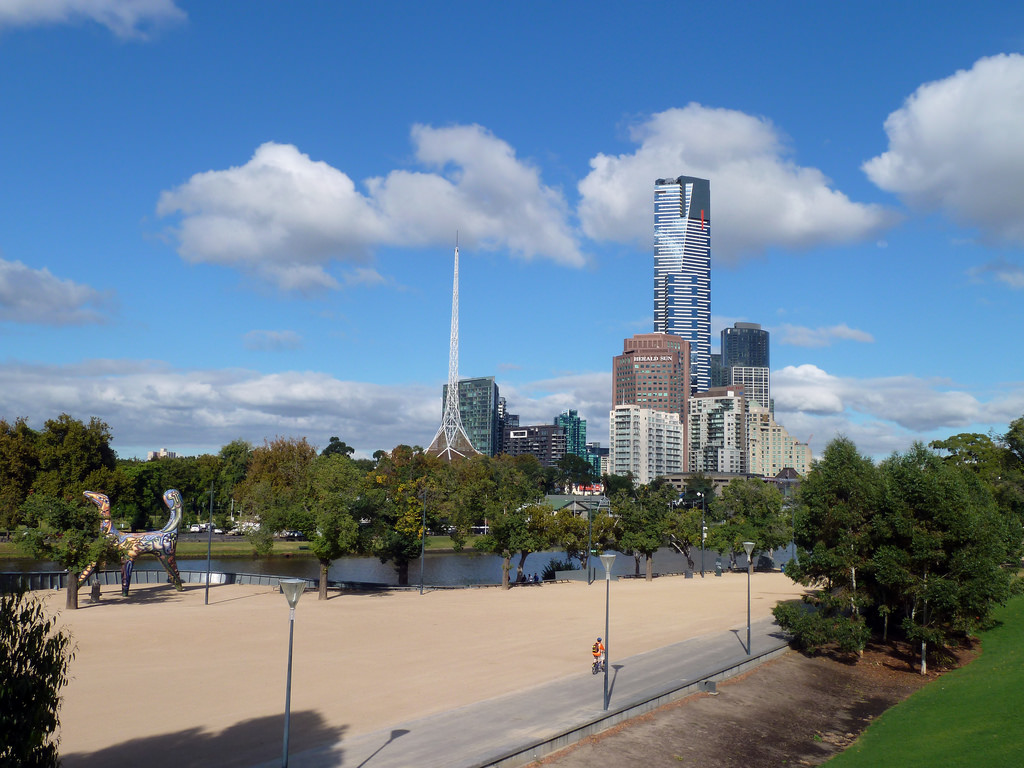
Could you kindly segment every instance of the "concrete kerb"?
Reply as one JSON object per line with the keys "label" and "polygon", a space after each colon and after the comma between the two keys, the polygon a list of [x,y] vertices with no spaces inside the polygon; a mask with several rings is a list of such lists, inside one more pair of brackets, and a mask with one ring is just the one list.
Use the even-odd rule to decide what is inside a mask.
{"label": "concrete kerb", "polygon": [[668,688],[661,693],[622,706],[593,718],[582,724],[528,746],[507,753],[496,758],[479,762],[466,768],[514,768],[539,760],[548,755],[572,745],[589,736],[596,735],[617,725],[678,700],[700,692],[707,681],[723,681],[741,674],[766,662],[790,652],[788,640],[780,640],[780,645],[718,669],[698,679]]}

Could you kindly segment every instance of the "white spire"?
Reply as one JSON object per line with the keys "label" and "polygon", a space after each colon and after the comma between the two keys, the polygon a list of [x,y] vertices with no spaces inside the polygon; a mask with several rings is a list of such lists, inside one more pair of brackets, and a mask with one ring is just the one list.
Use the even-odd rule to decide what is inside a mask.
{"label": "white spire", "polygon": [[473,446],[462,425],[459,407],[458,353],[459,339],[459,251],[456,243],[454,255],[454,268],[448,385],[441,424],[427,452],[450,461],[457,456],[462,457],[479,453]]}

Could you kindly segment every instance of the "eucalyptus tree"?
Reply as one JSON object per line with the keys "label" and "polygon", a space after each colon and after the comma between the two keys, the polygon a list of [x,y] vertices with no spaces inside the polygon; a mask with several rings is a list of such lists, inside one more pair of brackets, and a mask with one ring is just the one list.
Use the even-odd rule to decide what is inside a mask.
{"label": "eucalyptus tree", "polygon": [[1012,574],[1003,565],[1018,544],[1020,523],[997,506],[988,487],[969,469],[944,462],[919,442],[905,453],[892,455],[880,465],[885,491],[873,527],[878,545],[874,554],[874,579],[895,597],[891,602],[902,612],[902,626],[909,640],[921,643],[921,673],[926,674],[928,646],[945,644],[956,634],[971,634],[987,619],[993,607],[1009,597]]}
{"label": "eucalyptus tree", "polygon": [[796,514],[795,541],[799,549],[799,560],[788,564],[786,574],[795,581],[818,591],[805,599],[818,610],[805,612],[785,602],[777,606],[774,613],[781,626],[795,633],[798,641],[811,648],[835,641],[842,650],[861,652],[870,634],[862,612],[870,602],[870,595],[862,586],[872,562],[872,522],[880,504],[881,488],[879,472],[871,460],[860,455],[852,441],[845,437],[838,437],[829,443],[800,488]]}
{"label": "eucalyptus tree", "polygon": [[662,481],[657,480],[639,487],[632,493],[620,491],[611,498],[612,512],[616,519],[616,536],[619,550],[634,556],[636,576],[640,576],[640,558],[645,557],[646,578],[649,582],[653,577],[653,558],[656,551],[666,542],[666,525],[671,503],[678,497],[673,487]]}

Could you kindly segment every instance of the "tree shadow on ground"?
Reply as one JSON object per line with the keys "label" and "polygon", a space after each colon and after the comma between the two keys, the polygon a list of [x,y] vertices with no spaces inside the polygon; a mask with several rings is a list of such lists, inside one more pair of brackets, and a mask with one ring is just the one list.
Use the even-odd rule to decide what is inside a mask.
{"label": "tree shadow on ground", "polygon": [[[239,768],[262,764],[280,764],[282,756],[284,719],[283,714],[247,720],[215,733],[191,728],[168,734],[126,740],[119,744],[96,751],[62,754],[62,765],[66,768],[115,768],[144,765],[148,768],[205,768],[212,765],[221,768]],[[340,744],[347,726],[329,726],[314,710],[291,713],[289,732],[289,753],[294,754],[318,747],[321,755],[330,760],[324,763],[342,765],[343,751]],[[154,706],[154,718],[159,716],[159,704]]]}

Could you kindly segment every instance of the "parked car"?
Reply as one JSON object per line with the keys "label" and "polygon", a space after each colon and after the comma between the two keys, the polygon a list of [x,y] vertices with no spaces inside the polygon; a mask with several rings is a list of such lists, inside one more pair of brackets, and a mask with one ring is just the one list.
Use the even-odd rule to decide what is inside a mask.
{"label": "parked car", "polygon": [[189,529],[189,532],[193,533],[197,533],[202,531],[204,527],[199,524],[192,524]]}

